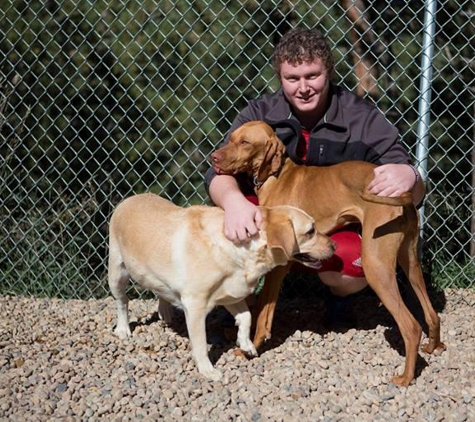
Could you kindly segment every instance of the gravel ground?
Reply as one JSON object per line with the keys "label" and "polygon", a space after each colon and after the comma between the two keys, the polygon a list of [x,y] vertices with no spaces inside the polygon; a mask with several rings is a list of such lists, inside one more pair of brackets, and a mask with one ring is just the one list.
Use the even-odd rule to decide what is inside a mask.
{"label": "gravel ground", "polygon": [[[433,297],[442,318],[442,337],[448,349],[439,355],[420,355],[417,379],[408,388],[399,388],[388,382],[397,370],[401,373],[404,362],[401,339],[391,318],[373,295],[364,295],[355,300],[354,308],[358,316],[358,328],[342,332],[326,331],[320,323],[324,307],[320,299],[287,300],[279,304],[272,338],[258,358],[248,361],[234,355],[232,342],[210,347],[211,359],[224,374],[223,381],[207,381],[199,375],[191,358],[183,315],[178,314],[172,328],[157,320],[155,300],[132,300],[129,306],[134,336],[123,343],[112,334],[115,321],[115,306],[112,299],[80,301],[0,296],[0,421],[95,420],[126,421],[130,420],[245,421],[475,421],[475,292],[466,290],[446,291]],[[214,335],[219,329],[220,313],[217,309],[208,318],[209,335]]]}

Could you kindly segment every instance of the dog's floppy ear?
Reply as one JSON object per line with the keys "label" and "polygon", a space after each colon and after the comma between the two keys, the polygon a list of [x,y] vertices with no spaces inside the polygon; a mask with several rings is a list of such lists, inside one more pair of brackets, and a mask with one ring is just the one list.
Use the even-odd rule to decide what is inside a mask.
{"label": "dog's floppy ear", "polygon": [[260,183],[264,183],[268,177],[274,174],[279,172],[283,164],[284,160],[285,147],[278,137],[275,134],[266,140],[265,149],[266,147],[265,155],[257,174],[257,181]]}
{"label": "dog's floppy ear", "polygon": [[270,138],[268,142],[272,144],[273,148],[271,164],[271,174],[277,173],[281,168],[283,164],[285,151],[285,146],[278,137],[275,135]]}
{"label": "dog's floppy ear", "polygon": [[277,265],[286,265],[296,251],[297,243],[292,222],[288,215],[281,212],[273,211],[272,208],[268,208],[265,213],[263,209],[264,223],[266,225],[267,247],[272,250]]}

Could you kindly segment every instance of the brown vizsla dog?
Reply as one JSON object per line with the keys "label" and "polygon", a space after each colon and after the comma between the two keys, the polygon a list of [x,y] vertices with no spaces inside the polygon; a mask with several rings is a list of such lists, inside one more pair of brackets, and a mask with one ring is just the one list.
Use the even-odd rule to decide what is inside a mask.
{"label": "brown vizsla dog", "polygon": [[[243,125],[232,133],[229,143],[212,154],[213,166],[218,174],[231,174],[246,173],[253,182],[261,205],[270,206],[285,204],[298,207],[309,213],[315,220],[318,232],[328,234],[345,225],[356,221],[362,223],[362,263],[368,283],[394,318],[402,335],[405,346],[406,362],[403,374],[392,379],[395,384],[406,386],[413,380],[422,331],[421,327],[403,302],[396,280],[396,263],[400,264],[407,276],[422,306],[429,330],[428,343],[422,349],[428,353],[446,348],[440,338],[440,318],[434,310],[427,293],[417,254],[418,232],[418,214],[412,202],[412,195],[407,193],[397,198],[378,197],[367,192],[365,187],[372,181],[375,165],[360,161],[345,162],[333,166],[323,167],[297,165],[285,156],[285,148],[270,126],[260,121],[253,121]],[[254,344],[257,348],[270,336],[273,316],[281,284],[292,264],[273,269],[266,277],[266,282],[256,304],[257,318]]]}

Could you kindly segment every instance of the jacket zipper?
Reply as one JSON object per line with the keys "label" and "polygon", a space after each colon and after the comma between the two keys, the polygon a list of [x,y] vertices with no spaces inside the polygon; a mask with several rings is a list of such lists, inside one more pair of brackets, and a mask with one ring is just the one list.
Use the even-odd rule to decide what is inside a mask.
{"label": "jacket zipper", "polygon": [[324,150],[324,146],[325,145],[321,144],[319,146],[319,152],[318,159],[317,161],[319,165],[322,165],[323,155]]}

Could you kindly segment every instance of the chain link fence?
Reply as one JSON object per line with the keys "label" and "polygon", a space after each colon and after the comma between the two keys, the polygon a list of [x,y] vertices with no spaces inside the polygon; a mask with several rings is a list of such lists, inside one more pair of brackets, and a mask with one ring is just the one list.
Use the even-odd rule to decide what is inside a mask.
{"label": "chain link fence", "polygon": [[[279,87],[269,62],[275,44],[285,31],[297,25],[311,27],[318,25],[330,39],[337,63],[335,80],[374,102],[401,131],[401,139],[416,159],[421,97],[421,63],[425,52],[423,44],[425,2],[344,0],[315,2],[275,0],[271,1],[178,0],[46,1],[3,0],[0,9],[0,128],[1,132],[0,293],[84,299],[108,295],[106,269],[108,220],[114,206],[127,196],[146,191],[156,192],[180,205],[210,203],[202,185],[209,155],[224,137],[234,117],[247,101]],[[437,5],[430,70],[430,118],[425,163],[430,190],[424,206],[423,259],[425,271],[439,288],[475,287],[474,204],[475,34],[475,7],[471,1],[438,1]]]}

